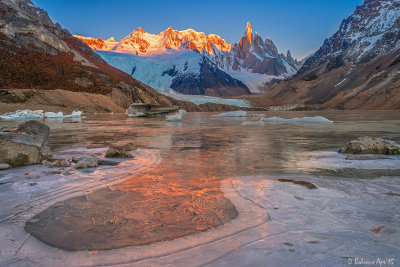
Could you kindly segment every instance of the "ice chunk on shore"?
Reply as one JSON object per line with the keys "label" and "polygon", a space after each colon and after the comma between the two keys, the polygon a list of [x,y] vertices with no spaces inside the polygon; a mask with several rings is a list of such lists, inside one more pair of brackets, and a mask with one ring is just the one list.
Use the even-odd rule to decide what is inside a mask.
{"label": "ice chunk on shore", "polygon": [[245,117],[247,116],[247,112],[239,110],[240,111],[233,111],[219,114],[215,115],[212,116],[216,117]]}
{"label": "ice chunk on shore", "polygon": [[58,113],[50,112],[46,112],[44,113],[43,110],[32,110],[26,109],[28,110],[18,110],[15,112],[11,112],[0,115],[0,119],[1,118],[5,120],[23,120],[38,119],[42,119],[43,117],[43,113],[46,118],[80,118],[82,115],[82,111],[74,111],[69,115],[64,115],[63,112],[56,112]]}
{"label": "ice chunk on shore", "polygon": [[0,119],[1,118],[5,120],[22,120],[37,119],[41,119],[43,116],[43,110],[18,110],[15,112],[9,112],[2,115],[0,115]]}
{"label": "ice chunk on shore", "polygon": [[69,115],[65,115],[64,118],[81,118],[83,113],[82,111],[74,111]]}
{"label": "ice chunk on shore", "polygon": [[185,110],[181,109],[180,109],[177,114],[169,115],[166,116],[166,119],[169,121],[180,121],[184,118],[182,117],[188,113]]}
{"label": "ice chunk on shore", "polygon": [[298,124],[317,123],[332,123],[333,121],[321,116],[315,116],[313,117],[298,117],[290,119],[281,118],[279,117],[275,117],[263,118],[262,121],[268,123],[289,123]]}

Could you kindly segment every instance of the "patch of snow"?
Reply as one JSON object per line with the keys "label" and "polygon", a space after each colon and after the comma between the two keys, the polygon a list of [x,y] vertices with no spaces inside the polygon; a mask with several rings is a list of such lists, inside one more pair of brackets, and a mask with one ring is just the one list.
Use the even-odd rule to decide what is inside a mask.
{"label": "patch of snow", "polygon": [[344,78],[343,80],[338,83],[334,86],[335,88],[341,84],[345,81],[346,81],[347,78]]}

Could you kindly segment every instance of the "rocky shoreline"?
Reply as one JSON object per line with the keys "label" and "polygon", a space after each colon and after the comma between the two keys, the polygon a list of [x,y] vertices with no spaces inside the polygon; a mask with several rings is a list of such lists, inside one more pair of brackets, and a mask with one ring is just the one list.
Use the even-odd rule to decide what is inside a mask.
{"label": "rocky shoreline", "polygon": [[[52,90],[32,89],[0,89],[0,114],[28,109],[35,110],[39,109],[48,112],[58,112],[71,113],[72,111],[81,110],[86,114],[103,113],[125,113],[125,111],[132,103],[132,99],[127,95],[118,90],[114,89],[110,94],[106,95],[83,92],[75,92],[59,89]],[[191,102],[176,100],[169,97],[165,97],[171,102],[164,105],[174,105],[189,112],[216,112],[242,110],[264,110],[261,108],[246,108],[242,107],[211,103],[197,105]]]}

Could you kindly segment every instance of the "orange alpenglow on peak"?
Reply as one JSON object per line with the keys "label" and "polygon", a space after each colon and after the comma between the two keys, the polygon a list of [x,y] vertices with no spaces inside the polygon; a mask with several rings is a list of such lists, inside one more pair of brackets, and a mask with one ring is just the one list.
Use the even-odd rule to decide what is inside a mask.
{"label": "orange alpenglow on peak", "polygon": [[251,45],[252,37],[252,30],[250,22],[247,22],[246,29],[246,33],[247,39]]}
{"label": "orange alpenglow on peak", "polygon": [[143,29],[144,28],[138,27],[136,31],[136,32],[141,33],[146,33],[145,29],[144,31]]}
{"label": "orange alpenglow on peak", "polygon": [[140,27],[118,42],[111,40],[107,40],[107,45],[97,44],[92,40],[85,37],[77,36],[76,37],[87,43],[92,49],[110,51],[140,55],[148,55],[165,53],[168,49],[177,50],[184,49],[195,50],[202,54],[205,51],[210,54],[214,54],[214,49],[225,52],[231,51],[232,46],[219,36],[215,34],[206,35],[202,32],[198,32],[192,29],[189,29],[181,31],[175,30],[171,27],[158,34],[149,34]]}

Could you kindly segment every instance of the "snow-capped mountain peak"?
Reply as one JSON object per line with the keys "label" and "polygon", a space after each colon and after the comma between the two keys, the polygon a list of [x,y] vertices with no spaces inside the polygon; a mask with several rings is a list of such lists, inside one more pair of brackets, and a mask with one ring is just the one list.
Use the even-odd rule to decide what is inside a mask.
{"label": "snow-capped mountain peak", "polygon": [[[89,44],[93,49],[97,50],[131,54],[141,57],[150,57],[166,66],[162,73],[175,73],[174,69],[159,58],[158,55],[172,55],[178,53],[187,51],[192,52],[183,54],[178,58],[182,59],[183,64],[181,67],[185,70],[185,60],[198,62],[195,64],[203,66],[202,71],[209,70],[215,73],[226,72],[228,76],[220,74],[218,79],[229,79],[229,75],[236,79],[241,81],[253,92],[260,92],[262,88],[266,87],[266,83],[275,78],[280,79],[293,75],[301,65],[291,57],[290,52],[286,56],[278,53],[278,50],[270,38],[264,39],[253,30],[249,21],[246,26],[244,34],[239,43],[231,44],[227,43],[223,38],[215,34],[211,34],[207,35],[203,32],[198,32],[192,29],[188,29],[180,31],[176,30],[171,27],[157,34],[151,34],[140,28],[133,31],[127,36],[113,46],[104,45],[102,39],[96,39],[92,40],[84,37],[77,37]],[[113,62],[114,66],[120,66],[112,60],[112,54],[106,53],[101,54],[109,62]],[[160,90],[165,90],[165,83],[150,84]],[[140,80],[138,73],[128,69],[129,73]],[[189,73],[185,71],[181,71],[179,75],[184,76],[192,75],[193,72]],[[125,61],[127,58],[138,61],[139,57],[124,57]],[[202,74],[198,70],[196,74],[199,78]],[[200,57],[192,56],[191,53],[197,53]],[[144,64],[142,64],[136,68],[144,68]],[[232,80],[231,85],[234,83],[237,88],[238,84]],[[224,84],[219,80],[214,84]],[[153,62],[144,60],[145,63]],[[240,84],[240,88],[246,88]],[[175,81],[179,80],[174,76]],[[167,76],[161,78],[165,80]],[[178,67],[179,66],[175,66],[175,71]],[[106,43],[112,44],[112,41]],[[238,90],[242,93],[242,89]]]}
{"label": "snow-capped mountain peak", "polygon": [[110,40],[105,41],[101,39],[96,39],[88,37],[75,36],[88,44],[93,50],[111,51],[123,53],[128,53],[137,55],[146,56],[166,53],[169,49],[176,50],[188,49],[198,52],[203,55],[204,51],[212,55],[214,52],[213,47],[219,50],[229,52],[232,46],[219,36],[215,34],[206,35],[202,32],[198,32],[192,29],[188,29],[182,31],[174,30],[171,26],[158,34],[150,34],[140,27],[133,31],[119,42],[115,42],[115,40]]}

